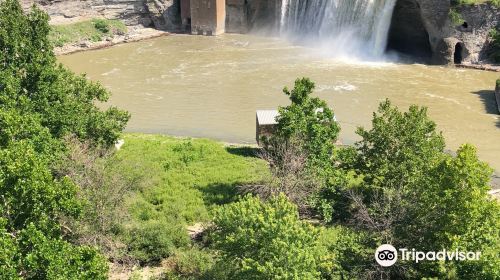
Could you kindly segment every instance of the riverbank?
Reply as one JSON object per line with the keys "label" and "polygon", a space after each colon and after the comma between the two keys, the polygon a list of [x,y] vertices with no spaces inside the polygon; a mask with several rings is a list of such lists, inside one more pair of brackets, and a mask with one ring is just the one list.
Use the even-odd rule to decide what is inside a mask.
{"label": "riverbank", "polygon": [[269,173],[266,162],[252,154],[253,147],[225,143],[207,139],[184,138],[150,134],[125,133],[123,145],[110,160],[121,177],[127,178],[134,185],[124,204],[126,214],[118,226],[121,230],[113,239],[117,245],[127,244],[120,257],[120,253],[114,253],[115,263],[111,265],[110,279],[129,279],[133,276],[137,279],[150,279],[145,276],[158,276],[182,265],[181,258],[194,252],[198,255],[204,252],[198,252],[195,243],[190,240],[188,233],[189,226],[210,221],[211,211],[215,206],[234,201],[238,196],[238,187],[247,184],[257,183],[264,179]]}
{"label": "riverbank", "polygon": [[456,67],[460,68],[471,69],[489,71],[496,72],[500,72],[500,65],[486,64],[457,64]]}
{"label": "riverbank", "polygon": [[125,32],[104,36],[99,40],[94,41],[87,38],[82,38],[76,41],[67,43],[61,46],[53,48],[56,55],[66,55],[84,51],[100,49],[105,48],[124,43],[135,42],[169,35],[170,33],[152,28],[148,28],[140,26],[127,26]]}

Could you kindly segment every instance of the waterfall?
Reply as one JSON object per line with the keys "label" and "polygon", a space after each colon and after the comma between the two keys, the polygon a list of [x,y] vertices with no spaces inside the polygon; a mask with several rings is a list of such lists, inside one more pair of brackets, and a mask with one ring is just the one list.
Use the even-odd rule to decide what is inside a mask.
{"label": "waterfall", "polygon": [[280,24],[280,34],[294,39],[309,40],[327,49],[329,53],[338,56],[352,56],[373,59],[379,58],[384,54],[393,12],[396,0],[282,0]]}

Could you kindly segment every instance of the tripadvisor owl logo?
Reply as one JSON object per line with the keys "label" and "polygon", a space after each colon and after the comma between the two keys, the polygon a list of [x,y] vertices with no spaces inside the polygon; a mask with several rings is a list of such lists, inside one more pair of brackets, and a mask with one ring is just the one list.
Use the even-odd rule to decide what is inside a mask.
{"label": "tripadvisor owl logo", "polygon": [[[458,248],[452,251],[444,249],[439,251],[432,251],[424,252],[413,249],[399,248],[399,256],[401,261],[409,261],[417,263],[424,261],[478,261],[481,257],[481,252],[461,251]],[[384,267],[389,267],[395,264],[398,259],[398,250],[390,244],[383,244],[376,249],[375,254],[375,258],[378,264]]]}
{"label": "tripadvisor owl logo", "polygon": [[397,252],[396,248],[389,244],[384,244],[380,246],[376,250],[375,254],[375,258],[378,264],[384,267],[388,267],[394,265],[396,262],[398,258]]}

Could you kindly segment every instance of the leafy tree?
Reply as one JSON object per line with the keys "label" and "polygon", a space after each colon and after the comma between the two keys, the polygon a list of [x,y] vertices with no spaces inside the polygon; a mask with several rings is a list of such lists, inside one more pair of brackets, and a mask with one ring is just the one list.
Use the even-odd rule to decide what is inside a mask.
{"label": "leafy tree", "polygon": [[259,198],[249,196],[241,201],[220,207],[215,213],[212,237],[214,247],[222,253],[222,264],[229,272],[228,279],[318,279],[320,275],[320,268],[322,253],[318,244],[319,231],[305,222],[299,220],[297,208],[286,199],[283,194],[266,202],[262,202]]}
{"label": "leafy tree", "polygon": [[290,97],[291,103],[289,106],[279,108],[279,115],[277,119],[277,126],[276,137],[278,137],[278,141],[288,141],[294,138],[300,140],[309,158],[309,165],[318,168],[329,168],[334,151],[334,145],[340,131],[340,127],[336,121],[332,110],[327,106],[326,102],[316,97],[310,97],[316,85],[308,78],[296,79],[294,88],[291,90],[285,87],[283,92]]}
{"label": "leafy tree", "polygon": [[54,137],[59,138],[69,134],[74,134],[83,139],[92,139],[98,144],[112,145],[128,121],[129,114],[112,107],[103,113],[95,106],[94,101],[105,102],[110,94],[100,85],[89,81],[83,76],[76,75],[57,64],[48,35],[50,28],[48,24],[48,16],[43,12],[35,8],[26,16],[18,2],[14,0],[5,0],[0,7],[0,91],[2,95],[0,99],[0,105],[3,109],[11,107],[17,108],[22,115],[33,115],[39,119],[41,125],[49,130]]}
{"label": "leafy tree", "polygon": [[467,279],[495,279],[499,273],[497,257],[500,232],[498,225],[499,207],[496,201],[492,201],[487,193],[491,169],[484,163],[480,162],[472,146],[465,145],[457,151],[457,156],[453,157],[444,151],[445,144],[442,135],[436,132],[435,125],[427,116],[425,108],[411,106],[409,111],[402,113],[387,100],[380,105],[378,113],[374,114],[371,130],[359,129],[358,133],[362,138],[349,153],[350,157],[340,166],[355,173],[351,188],[347,193],[351,203],[353,224],[357,228],[373,233],[372,239],[380,243],[388,243],[397,247],[411,247],[424,251],[436,251],[444,248],[450,250],[457,248],[463,251],[475,251],[482,250],[485,254],[481,262],[458,262],[454,263],[424,262],[419,264],[399,262],[388,270],[383,270],[377,267],[371,274],[389,277],[409,277],[416,278],[429,277],[448,278],[454,275],[466,276]]}
{"label": "leafy tree", "polygon": [[322,99],[311,96],[315,87],[314,83],[308,78],[296,79],[293,90],[286,88],[282,91],[291,99],[291,105],[279,108],[276,131],[271,137],[263,139],[264,147],[263,158],[270,163],[273,180],[268,184],[258,189],[259,194],[278,191],[283,193],[294,202],[298,204],[301,211],[310,212],[311,207],[327,208],[319,210],[327,215],[331,214],[330,205],[321,198],[317,199],[316,195],[321,186],[326,185],[331,187],[332,192],[336,192],[339,185],[345,185],[344,177],[340,170],[335,167],[336,150],[335,145],[340,129],[333,112]]}
{"label": "leafy tree", "polygon": [[99,85],[88,81],[84,76],[78,76],[58,65],[48,38],[49,28],[47,15],[35,7],[26,15],[17,0],[0,1],[0,230],[0,279],[105,279],[108,267],[105,260],[94,248],[73,245],[64,240],[72,231],[59,223],[63,217],[77,217],[81,212],[81,204],[76,197],[78,187],[67,177],[59,176],[52,171],[53,162],[59,159],[65,150],[63,136],[74,135],[95,145],[109,146],[114,143],[128,120],[129,114],[112,107],[102,113],[95,105],[95,101],[106,101],[109,93]]}

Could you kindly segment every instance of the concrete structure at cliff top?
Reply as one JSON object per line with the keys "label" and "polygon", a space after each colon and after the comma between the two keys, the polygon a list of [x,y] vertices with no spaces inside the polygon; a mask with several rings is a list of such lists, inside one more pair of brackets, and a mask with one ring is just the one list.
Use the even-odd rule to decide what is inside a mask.
{"label": "concrete structure at cliff top", "polygon": [[[181,14],[187,17],[187,21],[184,17],[181,21],[190,23],[191,34],[198,35],[208,35],[208,36],[221,34],[225,32],[226,8],[225,0],[181,0]],[[190,15],[188,16],[188,12],[182,10],[182,6],[187,8],[188,4],[182,4],[182,2],[190,1],[189,7],[190,11]]]}

